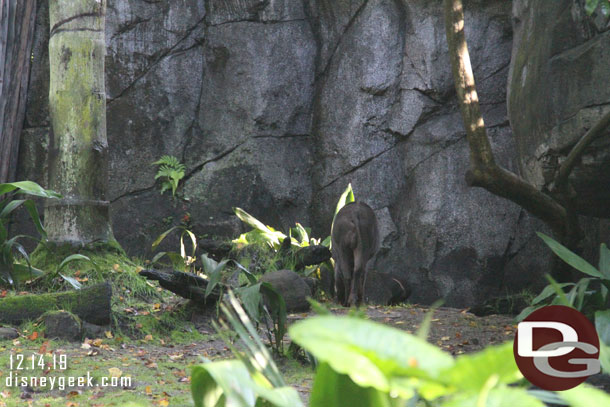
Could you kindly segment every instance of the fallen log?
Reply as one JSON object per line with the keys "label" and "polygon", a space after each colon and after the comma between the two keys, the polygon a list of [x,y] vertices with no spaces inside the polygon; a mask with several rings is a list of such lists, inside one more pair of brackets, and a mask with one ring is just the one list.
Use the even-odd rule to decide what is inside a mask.
{"label": "fallen log", "polygon": [[112,289],[109,282],[105,282],[75,290],[55,293],[31,294],[20,296],[13,296],[0,299],[0,323],[18,324],[26,320],[36,319],[47,311],[59,309],[69,311],[84,320],[97,325],[106,325],[110,323]]}
{"label": "fallen log", "polygon": [[213,303],[217,302],[220,294],[218,290],[212,290],[208,297],[204,297],[208,281],[205,279],[194,274],[172,270],[167,271],[163,271],[151,269],[142,270],[139,274],[150,280],[158,281],[160,286],[184,298],[189,299],[197,303],[204,304],[208,302]]}
{"label": "fallen log", "polygon": [[307,266],[313,265],[320,264],[331,259],[331,252],[327,247],[320,245],[313,245],[300,248],[294,255],[296,260],[295,263],[295,268],[297,271],[302,269]]}

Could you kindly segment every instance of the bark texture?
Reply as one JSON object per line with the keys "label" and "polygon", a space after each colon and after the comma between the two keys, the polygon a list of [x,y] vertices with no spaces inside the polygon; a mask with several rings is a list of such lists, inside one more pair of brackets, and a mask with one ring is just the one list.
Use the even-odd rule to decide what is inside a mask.
{"label": "bark texture", "polygon": [[22,130],[25,110],[30,64],[30,57],[36,14],[36,0],[1,0],[0,5],[0,184],[14,180],[17,166],[17,157],[20,135]]}
{"label": "bark texture", "polygon": [[113,239],[109,219],[108,204],[106,200],[108,169],[108,147],[106,135],[106,108],[104,74],[104,62],[105,50],[104,33],[106,0],[100,0],[50,1],[50,31],[49,44],[50,78],[49,103],[51,123],[49,170],[49,180],[50,188],[62,193],[64,199],[46,203],[45,220],[50,241],[56,243],[86,244],[96,241],[104,242]]}

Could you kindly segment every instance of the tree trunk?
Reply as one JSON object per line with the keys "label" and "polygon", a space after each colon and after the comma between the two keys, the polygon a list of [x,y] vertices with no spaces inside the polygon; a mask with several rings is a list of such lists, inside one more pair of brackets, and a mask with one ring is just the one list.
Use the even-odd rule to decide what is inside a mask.
{"label": "tree trunk", "polygon": [[[458,102],[466,131],[470,152],[470,168],[466,175],[467,185],[481,187],[496,195],[509,199],[543,221],[551,227],[556,237],[567,247],[577,252],[578,243],[583,239],[578,217],[574,209],[571,187],[567,183],[568,176],[585,147],[602,134],[602,130],[610,124],[610,118],[607,114],[588,132],[584,135],[570,154],[555,180],[556,190],[548,194],[523,179],[518,175],[499,166],[495,161],[479,106],[478,97],[464,30],[465,26],[462,0],[444,0],[444,13],[447,43]],[[560,281],[570,281],[572,277],[571,269],[560,262],[560,267],[554,267],[554,276]]]}
{"label": "tree trunk", "polygon": [[52,243],[80,245],[114,240],[109,220],[109,203],[106,199],[108,167],[108,150],[106,134],[106,108],[104,74],[105,41],[104,36],[106,0],[56,0],[50,2],[50,37],[49,42],[50,78],[49,103],[51,122],[49,157],[49,187],[63,194],[63,199],[46,201],[45,220],[49,239]]}
{"label": "tree trunk", "polygon": [[28,84],[29,80],[30,58],[36,12],[36,0],[0,0],[0,183],[13,181],[15,176],[20,135],[23,125]]}
{"label": "tree trunk", "polygon": [[57,309],[62,309],[71,312],[84,320],[97,325],[105,325],[110,323],[112,289],[110,283],[106,282],[83,288],[78,290],[55,293],[13,296],[0,299],[0,323],[18,324],[26,320],[36,319],[47,311]]}

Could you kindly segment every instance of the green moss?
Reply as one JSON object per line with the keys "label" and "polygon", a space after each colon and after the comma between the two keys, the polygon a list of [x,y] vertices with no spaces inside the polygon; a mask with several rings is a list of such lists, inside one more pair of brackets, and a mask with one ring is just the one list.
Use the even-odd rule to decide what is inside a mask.
{"label": "green moss", "polygon": [[118,290],[126,288],[130,296],[156,296],[156,290],[147,283],[146,279],[141,277],[137,274],[143,267],[143,263],[137,259],[129,259],[116,241],[106,243],[99,243],[78,247],[67,244],[59,245],[46,243],[39,245],[30,257],[33,265],[48,273],[35,288],[41,291],[45,290],[54,291],[62,288],[72,288],[57,275],[58,268],[64,259],[73,254],[80,254],[88,257],[92,261],[78,260],[69,263],[61,270],[61,274],[72,277],[78,277],[83,284],[88,284],[106,281],[111,281]]}

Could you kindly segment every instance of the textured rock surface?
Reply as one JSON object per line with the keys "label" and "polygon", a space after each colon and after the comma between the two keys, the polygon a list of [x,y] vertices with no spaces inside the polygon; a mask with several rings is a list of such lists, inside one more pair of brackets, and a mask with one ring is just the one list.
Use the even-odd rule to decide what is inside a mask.
{"label": "textured rock surface", "polygon": [[66,311],[55,311],[53,312],[49,312],[42,316],[46,329],[46,336],[49,338],[57,338],[72,341],[80,341],[82,334],[82,324],[80,319],[75,315]]}
{"label": "textured rock surface", "polygon": [[[513,2],[513,13],[516,24],[509,87],[509,114],[518,149],[522,173],[527,179],[541,187],[549,183],[558,167],[581,136],[610,109],[610,53],[610,26],[607,19],[587,17],[579,1],[563,0],[551,4],[542,0],[529,1],[518,0]],[[605,136],[592,145],[583,156],[581,164],[574,169],[571,180],[578,194],[578,208],[580,212],[594,216],[610,217],[610,189],[602,186],[610,184],[610,128]]]}
{"label": "textured rock surface", "polygon": [[19,337],[19,333],[15,328],[9,327],[0,327],[0,339],[5,340],[11,340]]}
{"label": "textured rock surface", "polygon": [[309,310],[310,305],[306,298],[312,296],[310,287],[306,281],[296,273],[290,270],[280,270],[267,273],[262,276],[261,281],[268,283],[276,289],[283,298],[286,304],[287,312],[300,312]]}
{"label": "textured rock surface", "polygon": [[[238,205],[268,224],[284,230],[296,221],[313,227],[315,236],[328,236],[337,197],[351,181],[357,197],[373,206],[379,220],[382,246],[373,269],[405,279],[413,290],[410,301],[427,303],[446,296],[446,305],[466,306],[508,290],[537,289],[549,255],[533,233],[545,227],[512,204],[482,190],[467,188],[463,179],[468,163],[468,151],[461,119],[457,111],[446,48],[441,2],[378,0],[109,0],[106,32],[107,48],[108,137],[111,151],[110,197],[115,236],[130,253],[145,253],[155,237],[190,211],[194,231],[200,234],[235,236],[243,227],[232,214],[231,207]],[[516,150],[506,114],[506,84],[512,48],[511,6],[509,1],[466,1],[466,29],[484,116],[499,161],[510,168],[518,168]],[[39,16],[21,167],[22,178],[36,179],[46,185],[44,147],[48,134],[45,43],[48,29],[44,10]],[[181,192],[188,202],[159,195],[151,163],[165,153],[177,156],[189,167]],[[586,55],[604,54],[600,43]]]}
{"label": "textured rock surface", "polygon": [[364,299],[366,303],[369,303],[381,305],[393,305],[402,303],[406,301],[411,293],[411,291],[406,281],[400,281],[399,278],[389,276],[389,274],[376,272],[368,272],[366,276],[366,282],[364,292]]}

